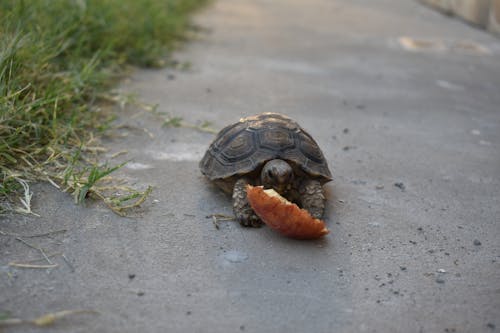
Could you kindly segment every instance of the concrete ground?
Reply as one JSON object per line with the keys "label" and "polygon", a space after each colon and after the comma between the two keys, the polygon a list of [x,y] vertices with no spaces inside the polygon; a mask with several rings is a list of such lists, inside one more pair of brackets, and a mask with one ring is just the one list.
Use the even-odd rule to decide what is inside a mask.
{"label": "concrete ground", "polygon": [[[189,44],[177,57],[190,63],[189,70],[139,70],[121,86],[123,91],[136,93],[147,103],[158,104],[157,115],[130,107],[118,118],[124,138],[109,139],[107,157],[126,149],[128,154],[110,161],[131,160],[120,175],[139,186],[154,185],[155,190],[142,209],[128,218],[119,218],[99,203],[76,207],[71,197],[45,184],[33,186],[36,193],[33,208],[42,218],[18,215],[0,219],[0,313],[27,319],[53,311],[84,308],[99,311],[99,315],[74,315],[46,330],[26,326],[10,329],[6,332],[468,332],[500,331],[500,40],[459,21],[450,19],[414,1],[388,0],[220,0],[198,17],[199,24],[205,28],[200,39]],[[234,222],[222,222],[217,230],[207,215],[216,213],[231,214],[230,198],[201,177],[197,163],[215,135],[187,127],[161,127],[163,112],[182,118],[185,124],[199,125],[208,120],[216,130],[244,116],[266,111],[282,112],[294,118],[316,138],[331,166],[335,181],[327,184],[328,206],[325,218],[332,233],[317,241],[298,241],[285,238],[267,228],[245,229]],[[51,269],[25,269],[9,266],[10,261],[25,262],[42,257],[38,251],[15,239],[14,233],[48,253],[60,253],[50,260],[59,266]],[[25,237],[49,232],[53,234],[31,238]]]}

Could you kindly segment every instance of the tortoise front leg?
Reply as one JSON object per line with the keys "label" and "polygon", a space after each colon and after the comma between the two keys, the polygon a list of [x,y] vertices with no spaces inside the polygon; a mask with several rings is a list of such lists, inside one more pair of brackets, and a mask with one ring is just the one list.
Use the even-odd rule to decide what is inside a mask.
{"label": "tortoise front leg", "polygon": [[246,186],[250,182],[245,178],[240,178],[235,184],[233,190],[233,211],[235,215],[237,220],[242,226],[249,227],[260,227],[264,224],[260,219],[255,213],[251,207],[247,199]]}
{"label": "tortoise front leg", "polygon": [[321,219],[323,216],[325,208],[325,201],[326,201],[321,183],[317,180],[307,179],[302,181],[298,188],[301,208],[306,209],[314,218]]}

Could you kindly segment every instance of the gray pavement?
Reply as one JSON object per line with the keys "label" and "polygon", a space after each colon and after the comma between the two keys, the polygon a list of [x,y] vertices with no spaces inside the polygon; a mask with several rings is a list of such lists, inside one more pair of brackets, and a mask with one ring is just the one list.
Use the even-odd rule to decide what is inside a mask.
{"label": "gray pavement", "polygon": [[64,253],[52,258],[57,268],[40,270],[9,267],[8,262],[40,258],[40,253],[7,235],[0,235],[0,311],[22,319],[64,309],[87,308],[99,311],[99,316],[83,315],[67,318],[49,329],[35,329],[27,325],[7,332],[457,332],[491,332],[500,330],[500,40],[459,21],[451,20],[413,1],[389,0],[219,0],[196,19],[205,30],[200,39],[187,45],[177,57],[192,64],[188,70],[139,70],[121,85],[123,91],[136,93],[144,101],[158,105],[157,111],[180,117],[187,123],[198,124],[208,120],[216,130],[244,116],[266,111],[280,112],[291,116],[311,132],[323,149],[334,174],[334,181],[326,186],[328,197],[326,220],[332,233],[317,241],[289,240],[266,228],[246,230],[233,222],[222,222],[218,230],[206,216],[213,213],[231,214],[230,198],[200,176],[198,161],[214,135],[186,127],[162,128],[160,116],[129,107],[119,118],[125,138],[108,139],[109,156],[126,148],[128,154],[112,161],[132,160],[120,175],[139,186],[155,185],[151,199],[130,218],[119,218],[100,204],[74,205],[71,197],[45,184],[33,186],[36,193],[33,209],[43,217],[17,216],[0,219],[1,232],[31,235],[67,228],[66,232],[28,239],[51,253]]}

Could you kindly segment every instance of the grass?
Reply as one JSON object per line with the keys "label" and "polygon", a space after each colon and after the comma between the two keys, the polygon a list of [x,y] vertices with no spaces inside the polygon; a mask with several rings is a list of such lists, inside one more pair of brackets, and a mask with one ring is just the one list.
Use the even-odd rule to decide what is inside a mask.
{"label": "grass", "polygon": [[78,203],[91,196],[103,199],[116,213],[124,213],[123,207],[128,208],[142,202],[151,189],[141,191],[123,186],[117,188],[110,184],[110,174],[122,165],[99,164],[97,155],[101,150],[98,139],[111,125],[113,115],[105,111],[106,91],[123,76],[130,65],[156,67],[168,64],[168,54],[187,38],[190,31],[189,15],[207,0],[0,0],[0,211],[30,212],[31,193],[28,184],[34,181],[47,181],[60,188],[73,194]]}

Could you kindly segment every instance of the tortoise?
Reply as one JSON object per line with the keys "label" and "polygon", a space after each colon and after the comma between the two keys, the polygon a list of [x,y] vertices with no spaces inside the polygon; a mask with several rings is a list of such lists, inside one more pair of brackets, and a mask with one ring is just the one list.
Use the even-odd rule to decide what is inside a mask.
{"label": "tortoise", "polygon": [[290,201],[307,210],[315,218],[322,218],[325,207],[325,197],[322,185],[332,180],[332,176],[325,158],[317,143],[298,123],[286,116],[278,113],[264,113],[241,119],[237,122],[222,129],[211,144],[199,164],[201,172],[223,190],[228,193],[232,193],[234,215],[242,226],[259,227],[263,223],[251,208],[246,196],[246,185],[262,185],[266,188],[272,188]]}

